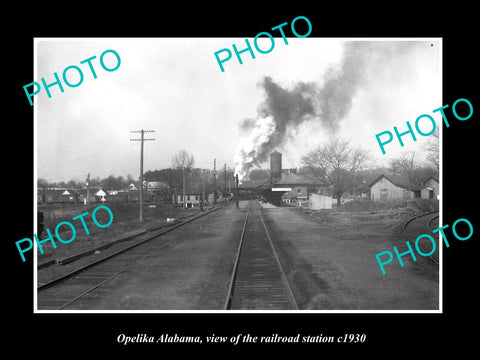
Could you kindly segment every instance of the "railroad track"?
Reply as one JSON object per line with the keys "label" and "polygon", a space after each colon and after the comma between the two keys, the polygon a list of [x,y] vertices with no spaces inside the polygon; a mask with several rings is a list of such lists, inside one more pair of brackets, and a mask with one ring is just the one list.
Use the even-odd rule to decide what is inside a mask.
{"label": "railroad track", "polygon": [[225,310],[298,310],[298,306],[294,295],[281,264],[272,239],[264,220],[259,203],[255,201],[250,203],[246,216],[230,282],[225,306]]}
{"label": "railroad track", "polygon": [[[423,234],[427,234],[433,237],[436,241],[436,250],[433,254],[428,257],[437,264],[439,264],[439,245],[440,247],[438,233],[432,233],[433,230],[439,227],[439,215],[438,211],[435,211],[417,216],[410,219],[405,223],[403,227],[403,231],[408,240],[413,244],[414,244],[417,237]],[[426,242],[419,242],[419,247],[422,252],[428,253],[432,250],[431,245]]]}
{"label": "railroad track", "polygon": [[134,265],[148,257],[153,255],[182,236],[182,233],[167,241],[162,238],[162,235],[193,221],[203,216],[207,215],[220,208],[220,207],[194,218],[175,225],[159,232],[155,232],[141,241],[120,249],[100,259],[96,260],[69,273],[63,275],[55,279],[37,286],[37,310],[52,310],[75,309],[75,304],[80,301],[88,301],[90,294],[96,289],[100,287]]}

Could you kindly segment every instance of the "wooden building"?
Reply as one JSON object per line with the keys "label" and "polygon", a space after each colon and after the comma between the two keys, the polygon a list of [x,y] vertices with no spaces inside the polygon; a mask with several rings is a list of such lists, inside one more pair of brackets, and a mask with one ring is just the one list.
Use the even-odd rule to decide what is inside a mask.
{"label": "wooden building", "polygon": [[[288,203],[293,203],[299,206],[308,205],[310,198],[310,194],[318,194],[326,196],[331,196],[331,187],[327,182],[309,180],[292,172],[280,178],[276,183],[272,185],[271,192],[274,193],[280,194],[280,199],[278,200],[276,196],[272,194],[269,194],[270,202],[278,206],[279,202]],[[273,199],[274,202],[270,201]]]}
{"label": "wooden building", "polygon": [[107,199],[108,192],[100,188],[94,187],[90,187],[88,193],[89,199],[87,199],[87,190],[86,188],[77,190],[79,197],[81,203],[87,203],[87,202],[92,204],[106,201]]}
{"label": "wooden building", "polygon": [[181,207],[184,207],[184,203],[186,208],[196,207],[199,206],[202,198],[202,195],[198,193],[186,193],[185,195],[185,199],[183,198],[183,194],[174,194],[173,197],[173,201]]}
{"label": "wooden building", "polygon": [[78,192],[78,190],[68,189],[49,189],[46,188],[42,189],[38,189],[37,196],[37,200],[39,204],[44,203],[44,204],[65,203],[73,203],[71,204],[81,203],[81,196]]}
{"label": "wooden building", "polygon": [[423,184],[421,191],[421,198],[424,199],[438,199],[439,193],[439,182],[438,178],[432,176],[426,180]]}
{"label": "wooden building", "polygon": [[[140,191],[136,190],[137,191],[121,191],[115,192],[106,196],[106,201],[109,202],[139,202],[140,200]],[[143,193],[143,201],[146,202],[150,202],[154,201],[154,194],[151,193],[144,190]]]}
{"label": "wooden building", "polygon": [[421,196],[421,191],[422,187],[420,185],[410,182],[407,177],[398,175],[386,175],[382,174],[369,184],[369,192],[370,200],[376,201],[387,200],[396,200],[420,198]]}

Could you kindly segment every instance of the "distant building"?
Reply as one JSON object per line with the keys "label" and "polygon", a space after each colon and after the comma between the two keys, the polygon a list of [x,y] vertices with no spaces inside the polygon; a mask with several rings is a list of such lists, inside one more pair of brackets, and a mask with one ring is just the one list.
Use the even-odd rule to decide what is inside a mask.
{"label": "distant building", "polygon": [[431,176],[423,185],[421,191],[421,198],[424,199],[438,199],[439,193],[439,182],[437,177]]}
{"label": "distant building", "polygon": [[296,174],[296,173],[291,172],[280,178],[276,183],[272,185],[271,191],[274,193],[282,192],[281,201],[285,203],[294,203],[299,206],[308,205],[310,198],[310,194],[317,194],[331,197],[331,190],[330,185],[325,182],[314,180],[310,180]]}
{"label": "distant building", "polygon": [[417,198],[421,198],[421,191],[422,187],[420,185],[410,182],[406,176],[394,175],[386,175],[382,174],[369,184],[369,189],[370,199],[375,201],[386,200],[404,200]]}
{"label": "distant building", "polygon": [[38,189],[37,198],[38,203],[52,204],[55,203],[71,203],[75,204],[81,202],[81,196],[77,190],[69,189],[49,189],[45,188],[43,189]]}
{"label": "distant building", "polygon": [[[106,197],[106,201],[109,202],[136,202],[140,201],[140,191],[136,190],[137,191],[119,191],[114,194],[108,194]],[[153,195],[145,191],[143,191],[143,201],[148,202],[152,201],[153,199]]]}
{"label": "distant building", "polygon": [[153,192],[164,191],[168,191],[169,189],[169,187],[167,183],[160,181],[147,181],[149,182],[145,182],[145,187],[147,192]]}
{"label": "distant building", "polygon": [[88,202],[89,203],[94,203],[103,202],[107,200],[107,198],[108,192],[106,191],[101,188],[96,188],[92,187],[88,189],[89,199],[87,199],[87,189],[81,189],[77,190],[77,192],[79,196],[79,202],[84,203]]}
{"label": "distant building", "polygon": [[[262,192],[270,188],[271,179],[267,179],[265,180],[243,180],[239,185],[239,195],[240,199],[253,199],[259,197]],[[232,188],[232,193],[235,193],[235,185]]]}
{"label": "distant building", "polygon": [[184,203],[186,208],[189,208],[199,206],[200,204],[201,199],[202,195],[198,193],[189,193],[185,194],[185,200],[184,202],[183,194],[175,194],[173,195],[173,199],[174,203],[178,204],[179,206],[184,207]]}

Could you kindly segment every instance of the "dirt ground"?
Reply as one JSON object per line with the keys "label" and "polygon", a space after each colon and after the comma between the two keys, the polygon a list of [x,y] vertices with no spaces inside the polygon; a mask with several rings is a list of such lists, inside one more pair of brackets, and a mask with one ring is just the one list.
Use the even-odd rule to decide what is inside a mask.
{"label": "dirt ground", "polygon": [[322,225],[322,228],[329,237],[346,239],[358,237],[366,238],[384,235],[381,228],[390,230],[399,227],[408,219],[414,216],[427,212],[438,210],[438,202],[434,201],[417,199],[409,201],[387,201],[383,202],[363,201],[351,201],[339,207],[325,210],[312,210],[297,208],[291,208],[299,215],[308,218]]}
{"label": "dirt ground", "polygon": [[[103,228],[97,227],[94,223],[92,217],[93,209],[102,204],[96,204],[88,208],[83,205],[75,205],[67,207],[39,206],[38,211],[44,212],[44,225],[45,229],[42,234],[41,239],[45,239],[48,235],[46,229],[48,228],[54,238],[56,225],[63,221],[67,221],[75,225],[76,235],[72,242],[65,243],[55,240],[56,247],[55,249],[50,241],[42,243],[43,255],[37,246],[38,263],[41,264],[52,259],[61,259],[110,243],[119,237],[129,233],[135,233],[152,226],[160,226],[168,223],[167,218],[178,220],[199,213],[199,208],[182,209],[172,204],[145,204],[143,212],[143,222],[139,222],[139,205],[135,203],[105,203],[113,213],[113,222],[110,226]],[[67,224],[59,227],[59,234],[61,238],[67,241],[72,238],[72,232]],[[101,224],[107,224],[109,220],[109,214],[103,209],[96,211],[96,219]],[[86,233],[80,219],[72,220],[72,218],[88,211],[88,215],[83,217],[90,235]]]}
{"label": "dirt ground", "polygon": [[[135,203],[106,203],[113,213],[113,223],[105,228],[100,228],[95,225],[91,215],[93,211],[99,204],[93,204],[88,208],[83,205],[75,205],[66,207],[50,206],[39,206],[38,211],[44,212],[44,227],[49,229],[54,237],[56,225],[63,221],[67,221],[75,225],[76,233],[73,242],[65,243],[54,241],[57,247],[53,248],[51,241],[42,244],[43,255],[37,246],[38,263],[41,264],[52,259],[61,259],[110,243],[119,237],[129,233],[133,233],[152,226],[167,225],[167,218],[180,219],[199,213],[199,208],[182,209],[172,204],[145,204],[143,212],[144,223],[139,222],[139,206]],[[305,216],[323,225],[331,236],[358,236],[358,226],[363,226],[368,229],[378,229],[377,221],[392,220],[383,224],[389,226],[396,222],[400,223],[410,217],[423,212],[435,210],[435,202],[416,200],[407,202],[403,201],[378,202],[364,201],[352,201],[330,210],[310,210],[295,208],[299,215]],[[72,232],[66,224],[59,228],[59,234],[61,238],[67,241],[72,238]],[[107,211],[99,210],[96,214],[97,221],[102,224],[106,224],[109,220]],[[87,235],[80,220],[71,220],[75,217],[88,211],[89,214],[84,217],[85,222],[90,234]],[[47,235],[45,229],[40,239],[45,239]],[[364,226],[370,224],[376,226]]]}
{"label": "dirt ground", "polygon": [[150,242],[159,245],[158,250],[152,251],[140,261],[135,263],[101,286],[70,305],[65,309],[78,309],[89,310],[93,309],[144,310],[179,310],[220,309],[225,305],[227,292],[246,211],[246,204],[240,203],[240,211],[231,206],[219,209],[184,225]]}
{"label": "dirt ground", "polygon": [[426,258],[420,256],[416,262],[404,257],[405,266],[401,267],[396,260],[386,267],[387,275],[382,275],[375,258],[375,254],[387,250],[392,251],[393,245],[403,250],[406,240],[403,235],[402,226],[408,218],[435,209],[435,203],[411,202],[403,204],[377,204],[372,202],[358,203],[327,210],[310,211],[305,209],[289,208],[265,209],[266,222],[276,240],[280,258],[295,292],[300,307],[304,309],[323,309],[327,310],[352,309],[397,310],[402,309],[438,309],[439,287],[438,267]]}
{"label": "dirt ground", "polygon": [[[394,262],[388,266],[386,275],[382,275],[375,258],[376,253],[406,244],[402,232],[402,225],[408,218],[434,209],[435,203],[413,201],[389,203],[351,202],[337,208],[315,211],[297,208],[278,208],[272,207],[264,209],[265,221],[278,248],[279,256],[301,309],[313,310],[368,309],[438,309],[438,267],[428,263],[427,259],[420,257],[416,263],[405,258],[405,268]],[[246,205],[245,201],[240,212],[235,211],[230,207],[200,219],[162,237],[163,241],[170,239],[176,239],[173,243],[154,256],[132,268],[110,284],[109,293],[117,297],[114,303],[124,309],[218,309],[224,300],[224,289],[227,285],[237,243],[240,236]],[[177,217],[197,214],[199,209],[151,208],[145,212],[145,224],[138,223],[136,208],[111,208],[116,220],[109,228],[101,229],[87,222],[92,234],[77,239],[69,244],[59,244],[58,249],[50,249],[50,256],[57,258],[109,241],[123,233],[165,221],[167,216]],[[67,265],[54,265],[41,269],[42,276],[57,269],[69,269],[89,259],[83,258]],[[108,298],[98,297],[103,303],[96,304],[102,308],[112,308]],[[69,219],[81,213],[77,211],[76,215],[64,214]],[[98,222],[103,223],[108,220],[99,218]],[[78,234],[83,230],[79,223]],[[63,220],[59,218],[51,219],[58,222]]]}

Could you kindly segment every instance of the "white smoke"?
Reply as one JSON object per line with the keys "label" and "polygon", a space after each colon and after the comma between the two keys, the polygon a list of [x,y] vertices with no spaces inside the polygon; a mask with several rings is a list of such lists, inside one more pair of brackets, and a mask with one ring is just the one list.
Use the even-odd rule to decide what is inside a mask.
{"label": "white smoke", "polygon": [[244,179],[248,174],[249,170],[255,165],[258,165],[257,160],[263,150],[264,144],[268,142],[276,131],[276,124],[273,117],[269,115],[269,116],[257,118],[249,127],[249,131],[248,136],[241,138],[238,144],[235,152],[234,159],[236,165],[235,169],[235,173],[238,174],[239,181]]}

